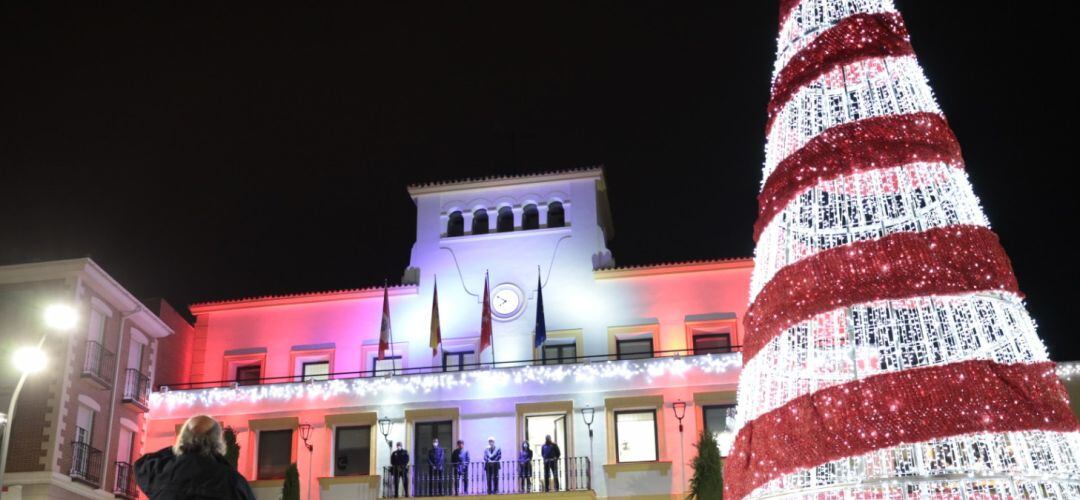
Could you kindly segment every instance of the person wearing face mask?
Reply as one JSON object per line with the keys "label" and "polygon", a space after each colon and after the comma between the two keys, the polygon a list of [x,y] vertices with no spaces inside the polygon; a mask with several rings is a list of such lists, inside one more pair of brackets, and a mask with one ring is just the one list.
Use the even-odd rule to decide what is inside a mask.
{"label": "person wearing face mask", "polygon": [[428,452],[429,482],[428,488],[431,495],[436,496],[443,496],[445,450],[439,446],[439,439],[435,438],[432,447]]}
{"label": "person wearing face mask", "polygon": [[528,441],[523,441],[517,458],[518,466],[519,492],[524,493],[531,491],[532,466],[533,452],[530,447]]}
{"label": "person wearing face mask", "polygon": [[498,493],[499,483],[499,472],[501,468],[501,449],[497,447],[494,437],[489,437],[488,442],[488,446],[485,450],[484,455],[485,470],[487,483],[487,492],[489,495]]}
{"label": "person wearing face mask", "polygon": [[399,482],[402,483],[405,497],[409,496],[408,490],[409,486],[408,474],[409,454],[405,451],[401,442],[396,442],[396,449],[391,455],[391,473],[394,485],[394,496],[399,498]]}

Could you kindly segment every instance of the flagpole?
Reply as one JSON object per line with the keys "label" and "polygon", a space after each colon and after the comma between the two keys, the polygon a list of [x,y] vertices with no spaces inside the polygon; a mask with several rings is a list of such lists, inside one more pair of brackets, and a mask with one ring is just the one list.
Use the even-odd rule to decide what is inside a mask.
{"label": "flagpole", "polygon": [[[389,333],[389,341],[391,353],[392,369],[391,376],[396,375],[396,356],[394,352],[394,344],[392,332],[392,325],[391,323]],[[389,310],[388,297],[388,280],[384,279],[384,291],[386,292],[387,302],[387,307]]]}
{"label": "flagpole", "polygon": [[[491,334],[490,343],[492,354],[492,368],[494,369],[496,366],[496,362],[494,340],[494,334],[493,323],[491,326]],[[485,269],[485,290],[490,297],[489,282],[489,271]],[[485,298],[490,304],[490,298],[485,296]],[[490,317],[490,310],[489,312],[489,319]]]}
{"label": "flagpole", "polygon": [[[542,275],[541,266],[537,264],[538,274],[538,286],[537,290],[538,302],[538,309],[540,306],[540,297],[542,285]],[[541,350],[541,359],[543,356],[544,343],[546,345],[546,331],[545,333],[545,338],[543,342],[537,347]],[[534,339],[538,332],[535,331],[535,324],[534,327]],[[539,315],[539,308],[538,313]],[[535,345],[535,338],[534,343]]]}

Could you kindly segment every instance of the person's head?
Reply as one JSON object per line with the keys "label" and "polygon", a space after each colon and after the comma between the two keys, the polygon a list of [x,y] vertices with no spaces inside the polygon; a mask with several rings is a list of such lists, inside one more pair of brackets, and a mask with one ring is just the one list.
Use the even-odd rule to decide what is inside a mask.
{"label": "person's head", "polygon": [[459,449],[463,449],[464,447],[464,441],[462,440],[458,440],[456,444]]}
{"label": "person's head", "polygon": [[545,444],[552,444],[552,439],[551,435],[546,435],[545,438]]}
{"label": "person's head", "polygon": [[495,438],[493,437],[489,437],[488,440],[488,445],[490,448],[494,448],[495,446]]}
{"label": "person's head", "polygon": [[399,442],[396,443],[396,447],[398,450],[402,450],[403,448],[403,443],[399,441]]}
{"label": "person's head", "polygon": [[439,448],[439,442],[438,438],[434,438],[436,439],[433,439],[433,447],[437,448],[438,446]]}
{"label": "person's head", "polygon": [[523,450],[528,450],[530,447],[528,441],[523,441],[521,446]]}
{"label": "person's head", "polygon": [[206,415],[198,415],[188,419],[180,429],[172,451],[177,455],[188,454],[216,454],[224,455],[226,451],[222,428],[216,420]]}

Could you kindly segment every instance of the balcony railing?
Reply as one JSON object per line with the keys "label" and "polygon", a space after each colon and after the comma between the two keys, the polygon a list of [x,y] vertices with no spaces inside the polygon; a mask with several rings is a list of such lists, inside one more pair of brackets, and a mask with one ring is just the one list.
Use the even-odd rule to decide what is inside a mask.
{"label": "balcony railing", "polygon": [[122,401],[133,405],[144,411],[148,408],[149,392],[150,386],[149,377],[136,369],[127,369],[126,374],[125,383],[123,392]]}
{"label": "balcony railing", "polygon": [[[92,447],[90,444],[78,440],[71,443],[72,451],[72,460],[71,469],[69,475],[74,480],[82,482],[92,486],[96,488],[101,486],[101,476],[103,455],[102,451]],[[84,432],[77,434],[86,434]]]}
{"label": "balcony railing", "polygon": [[566,457],[553,460],[506,461],[489,463],[475,462],[457,464],[447,463],[439,467],[424,465],[388,466],[383,468],[382,485],[382,498],[410,497],[500,495],[566,491],[591,491],[591,463],[587,457]]}
{"label": "balcony railing", "polygon": [[87,341],[86,346],[86,354],[83,371],[83,375],[91,378],[100,384],[107,388],[112,387],[115,365],[115,354],[107,350],[103,345],[96,341]]}
{"label": "balcony railing", "polygon": [[116,462],[116,479],[113,494],[131,499],[137,498],[138,494],[136,487],[135,478],[133,467],[130,463],[122,462]]}
{"label": "balcony railing", "polygon": [[[544,359],[529,359],[513,361],[481,362],[454,366],[454,370],[446,370],[440,365],[391,369],[370,370],[331,373],[324,376],[330,379],[341,380],[376,377],[427,374],[491,368],[516,368],[545,365]],[[238,385],[252,385],[293,383],[297,381],[297,376],[278,376],[255,379],[236,380],[236,379],[201,382],[158,384],[157,389],[181,390],[206,389],[220,387],[230,387]],[[609,354],[560,358],[563,364],[580,364],[619,361],[617,353]],[[640,359],[681,357],[703,355],[691,349],[656,351],[650,353],[639,353],[635,355]],[[708,354],[721,355],[741,352],[741,346],[732,346],[724,352],[713,351]],[[551,366],[551,359],[547,359],[547,365]]]}

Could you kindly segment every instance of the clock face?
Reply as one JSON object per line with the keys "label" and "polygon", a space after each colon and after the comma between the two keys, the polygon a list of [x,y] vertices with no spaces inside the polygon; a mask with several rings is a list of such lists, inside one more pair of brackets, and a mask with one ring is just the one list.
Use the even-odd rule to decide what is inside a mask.
{"label": "clock face", "polygon": [[521,289],[512,284],[502,284],[495,287],[492,292],[491,299],[492,314],[497,318],[504,320],[512,319],[520,313],[524,305],[524,297]]}

